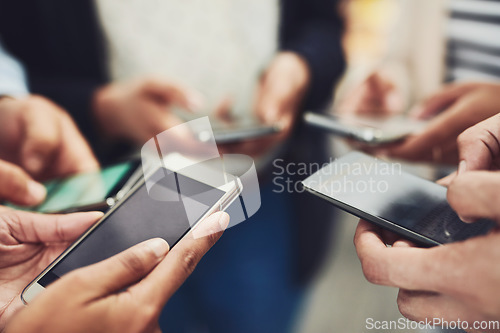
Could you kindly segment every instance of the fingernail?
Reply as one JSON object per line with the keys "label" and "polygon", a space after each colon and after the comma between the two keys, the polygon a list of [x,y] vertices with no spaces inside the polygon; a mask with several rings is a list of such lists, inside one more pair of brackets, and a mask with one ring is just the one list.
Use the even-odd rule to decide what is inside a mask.
{"label": "fingernail", "polygon": [[158,259],[162,259],[165,257],[169,250],[169,246],[167,242],[163,239],[159,238],[158,238],[147,241],[145,245],[149,247],[151,249]]}
{"label": "fingernail", "polygon": [[464,222],[465,223],[474,223],[476,220],[472,218],[470,218],[459,216],[460,220]]}
{"label": "fingernail", "polygon": [[27,189],[28,187],[28,192],[31,198],[38,203],[42,202],[45,198],[47,193],[45,187],[41,184],[35,181],[31,180],[28,182]]}
{"label": "fingernail", "polygon": [[464,161],[463,159],[459,164],[458,171],[458,175],[459,175],[465,172],[467,168],[466,163],[465,159]]}
{"label": "fingernail", "polygon": [[25,166],[27,170],[33,173],[37,173],[41,170],[43,166],[43,162],[41,158],[40,157],[36,155],[32,155],[27,158],[25,162]]}
{"label": "fingernail", "polygon": [[219,221],[218,221],[221,228],[221,230],[225,230],[228,226],[229,225],[230,217],[227,213],[223,212],[219,218]]}

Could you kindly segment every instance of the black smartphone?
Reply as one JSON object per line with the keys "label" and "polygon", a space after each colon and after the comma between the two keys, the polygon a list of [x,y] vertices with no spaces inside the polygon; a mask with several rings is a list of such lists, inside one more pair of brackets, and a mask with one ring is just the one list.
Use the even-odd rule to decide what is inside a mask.
{"label": "black smartphone", "polygon": [[335,135],[351,139],[370,145],[379,145],[395,143],[404,139],[408,136],[424,128],[427,122],[415,120],[402,116],[398,116],[379,118],[372,118],[356,116],[341,116],[321,114],[308,112],[304,115],[304,119],[307,124],[323,130]]}
{"label": "black smartphone", "polygon": [[139,159],[133,160],[105,167],[99,171],[74,175],[67,178],[52,180],[44,183],[47,191],[47,196],[44,202],[37,206],[33,207],[23,207],[17,206],[7,203],[4,205],[20,210],[31,211],[43,213],[65,213],[96,210],[105,211],[111,207],[129,190],[142,178],[142,172]]}
{"label": "black smartphone", "polygon": [[359,152],[352,152],[336,160],[302,182],[303,186],[307,191],[328,201],[345,211],[398,234],[422,246],[434,246],[463,240],[488,233],[495,225],[494,221],[482,220],[471,224],[463,223],[447,202],[445,187],[402,171],[401,164],[385,162]]}
{"label": "black smartphone", "polygon": [[242,185],[238,178],[227,175],[229,180],[222,185],[214,178],[200,172],[195,168],[181,172],[174,172],[164,168],[159,168],[148,176],[148,181],[142,180],[116,205],[98,222],[85,233],[34,280],[26,287],[21,296],[23,302],[28,303],[49,285],[72,270],[102,261],[139,243],[152,238],[160,237],[166,240],[171,248],[176,244],[203,219],[217,211],[222,211],[229,207],[234,200],[238,198],[242,190]]}

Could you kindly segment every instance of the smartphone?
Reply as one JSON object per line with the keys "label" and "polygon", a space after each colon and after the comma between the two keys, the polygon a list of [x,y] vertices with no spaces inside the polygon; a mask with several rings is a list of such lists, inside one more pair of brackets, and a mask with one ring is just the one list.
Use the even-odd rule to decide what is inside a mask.
{"label": "smartphone", "polygon": [[373,118],[354,116],[341,116],[320,114],[311,112],[307,112],[304,116],[305,122],[310,125],[321,129],[327,131],[332,134],[351,139],[370,145],[379,145],[393,143],[403,140],[408,136],[424,128],[427,122],[412,119],[402,116],[396,116],[380,118]]}
{"label": "smartphone", "polygon": [[[143,179],[116,205],[98,222],[87,231],[33,281],[25,288],[21,296],[22,300],[26,304],[30,302],[49,285],[72,270],[102,261],[143,241],[153,238],[160,237],[165,239],[172,248],[202,220],[217,211],[223,211],[238,197],[242,189],[241,181],[235,177],[230,178],[228,182],[223,185],[213,184],[213,180],[208,177],[197,178],[193,173],[185,172],[174,172],[162,167],[151,173],[147,181]],[[155,185],[151,189],[151,180]]]}
{"label": "smartphone", "polygon": [[488,233],[495,225],[494,221],[483,220],[470,224],[463,223],[447,202],[445,187],[402,171],[400,163],[388,163],[358,152],[352,152],[336,160],[302,182],[305,190],[328,201],[344,211],[391,231],[419,245],[427,247],[465,240],[472,237]]}
{"label": "smartphone", "polygon": [[[213,136],[218,144],[225,144],[234,143],[256,139],[278,133],[280,132],[280,128],[276,126],[257,124],[247,124],[239,126],[235,125],[228,126],[214,127],[213,132]],[[212,134],[207,131],[198,132],[198,139],[204,143],[212,138]]]}
{"label": "smartphone", "polygon": [[5,205],[19,210],[32,211],[42,213],[65,213],[97,210],[104,211],[111,207],[133,187],[142,176],[142,170],[140,167],[140,160],[137,159],[106,167],[99,171],[79,174],[66,178],[49,181],[44,184],[47,191],[47,196],[43,203],[34,207],[24,207],[13,205],[7,202]]}
{"label": "smartphone", "polygon": [[259,125],[261,126],[252,126],[240,128],[222,130],[214,132],[215,141],[220,144],[234,143],[256,139],[278,133],[280,132],[280,129],[276,126]]}

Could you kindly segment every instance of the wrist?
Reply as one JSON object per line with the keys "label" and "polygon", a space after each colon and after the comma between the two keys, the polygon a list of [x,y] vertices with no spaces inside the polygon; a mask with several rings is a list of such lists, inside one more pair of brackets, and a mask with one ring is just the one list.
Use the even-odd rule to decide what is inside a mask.
{"label": "wrist", "polygon": [[276,57],[270,67],[269,73],[277,72],[277,76],[280,76],[283,81],[293,85],[295,89],[299,91],[307,89],[309,86],[311,78],[311,74],[310,69],[305,59],[297,53],[291,52],[281,52]]}
{"label": "wrist", "polygon": [[113,127],[106,126],[113,118],[111,114],[110,110],[113,110],[113,100],[111,97],[111,85],[106,85],[97,89],[94,93],[91,106],[92,106],[92,113],[94,118],[97,125],[102,131],[108,135],[112,135]]}

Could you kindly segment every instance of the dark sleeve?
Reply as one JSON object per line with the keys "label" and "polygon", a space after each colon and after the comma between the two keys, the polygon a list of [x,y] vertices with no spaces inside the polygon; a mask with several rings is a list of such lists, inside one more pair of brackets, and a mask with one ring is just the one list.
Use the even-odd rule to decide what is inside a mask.
{"label": "dark sleeve", "polygon": [[341,41],[344,28],[343,21],[339,13],[339,0],[282,0],[282,15],[280,33],[280,50],[294,52],[302,56],[307,62],[311,72],[311,85],[305,100],[304,107],[314,109],[322,108],[331,100],[334,84],[343,72],[345,68],[345,61]]}
{"label": "dark sleeve", "polygon": [[14,1],[6,0],[0,0],[0,34],[4,42],[4,46],[18,59],[22,62],[27,72],[30,91],[35,94],[43,95],[65,108],[72,116],[86,137],[94,144],[97,137],[91,109],[92,96],[95,90],[108,81],[106,66],[105,62],[106,58],[102,33],[97,14],[93,1],[83,0],[18,0]]}

